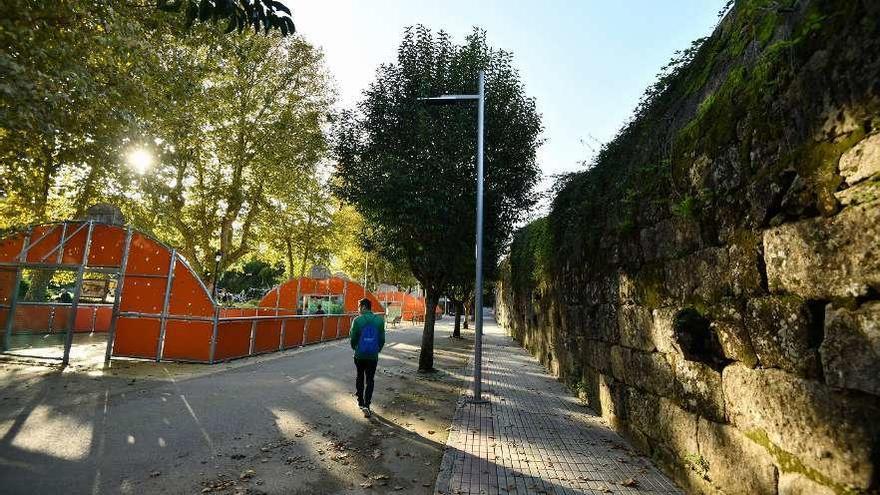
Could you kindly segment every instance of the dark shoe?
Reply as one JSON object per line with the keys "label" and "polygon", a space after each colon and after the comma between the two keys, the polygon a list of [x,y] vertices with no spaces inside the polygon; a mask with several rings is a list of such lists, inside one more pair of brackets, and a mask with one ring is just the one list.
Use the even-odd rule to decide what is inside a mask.
{"label": "dark shoe", "polygon": [[363,407],[362,409],[364,416],[364,417],[369,418],[371,417],[372,413],[369,407]]}

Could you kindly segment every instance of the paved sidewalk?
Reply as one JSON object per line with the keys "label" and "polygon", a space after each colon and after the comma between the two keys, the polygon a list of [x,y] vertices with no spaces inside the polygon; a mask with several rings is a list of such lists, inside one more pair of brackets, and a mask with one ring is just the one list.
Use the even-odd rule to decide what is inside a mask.
{"label": "paved sidewalk", "polygon": [[462,399],[456,412],[434,494],[529,494],[682,493],[678,488],[589,409],[583,406],[532,357],[492,322],[487,320],[484,326],[483,365],[483,388],[488,404],[476,405]]}

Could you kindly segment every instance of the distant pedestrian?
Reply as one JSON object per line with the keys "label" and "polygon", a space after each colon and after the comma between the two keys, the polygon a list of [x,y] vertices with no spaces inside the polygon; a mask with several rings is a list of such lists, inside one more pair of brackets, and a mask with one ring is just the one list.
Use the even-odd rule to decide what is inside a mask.
{"label": "distant pedestrian", "polygon": [[354,352],[354,361],[356,368],[356,391],[358,404],[366,418],[371,416],[370,404],[374,387],[374,378],[378,362],[378,357],[385,343],[385,337],[384,318],[374,314],[371,310],[371,301],[365,298],[359,301],[359,307],[360,315],[352,321],[350,333],[350,344]]}
{"label": "distant pedestrian", "polygon": [[322,309],[322,305],[318,303],[316,311],[312,314],[319,315],[323,315],[327,313]]}

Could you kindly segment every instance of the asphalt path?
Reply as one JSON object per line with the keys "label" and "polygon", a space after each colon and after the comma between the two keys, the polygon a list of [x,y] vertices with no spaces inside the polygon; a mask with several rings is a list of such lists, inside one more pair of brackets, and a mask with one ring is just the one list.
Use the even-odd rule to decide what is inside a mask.
{"label": "asphalt path", "polygon": [[[439,392],[432,398],[430,381],[402,390],[420,379],[414,372],[421,331],[413,328],[388,332],[373,400],[377,418],[364,420],[353,396],[353,361],[347,339],[213,367],[193,367],[198,373],[162,373],[163,365],[146,363],[151,376],[137,377],[84,372],[42,372],[35,374],[6,364],[0,384],[0,492],[10,494],[75,493],[319,493],[360,492],[366,488],[419,490],[429,492],[445,438],[426,428],[436,428],[452,415],[454,404],[438,402]],[[396,402],[417,402],[420,397],[425,401],[422,410],[411,411],[411,417],[391,407]],[[413,467],[395,469],[391,464],[408,457]],[[448,326],[439,325],[436,340],[447,340]],[[449,409],[448,414],[432,413],[431,408]],[[393,470],[391,480],[379,473]],[[426,424],[413,425],[417,418]]]}

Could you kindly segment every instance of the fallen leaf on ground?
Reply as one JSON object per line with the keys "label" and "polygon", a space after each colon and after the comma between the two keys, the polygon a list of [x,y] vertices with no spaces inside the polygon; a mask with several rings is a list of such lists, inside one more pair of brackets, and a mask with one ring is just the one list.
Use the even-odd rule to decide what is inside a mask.
{"label": "fallen leaf on ground", "polygon": [[256,475],[255,471],[251,469],[248,469],[241,473],[239,479],[244,480],[249,479]]}
{"label": "fallen leaf on ground", "polygon": [[638,486],[638,482],[632,478],[630,478],[621,482],[620,485],[627,487],[633,487]]}

